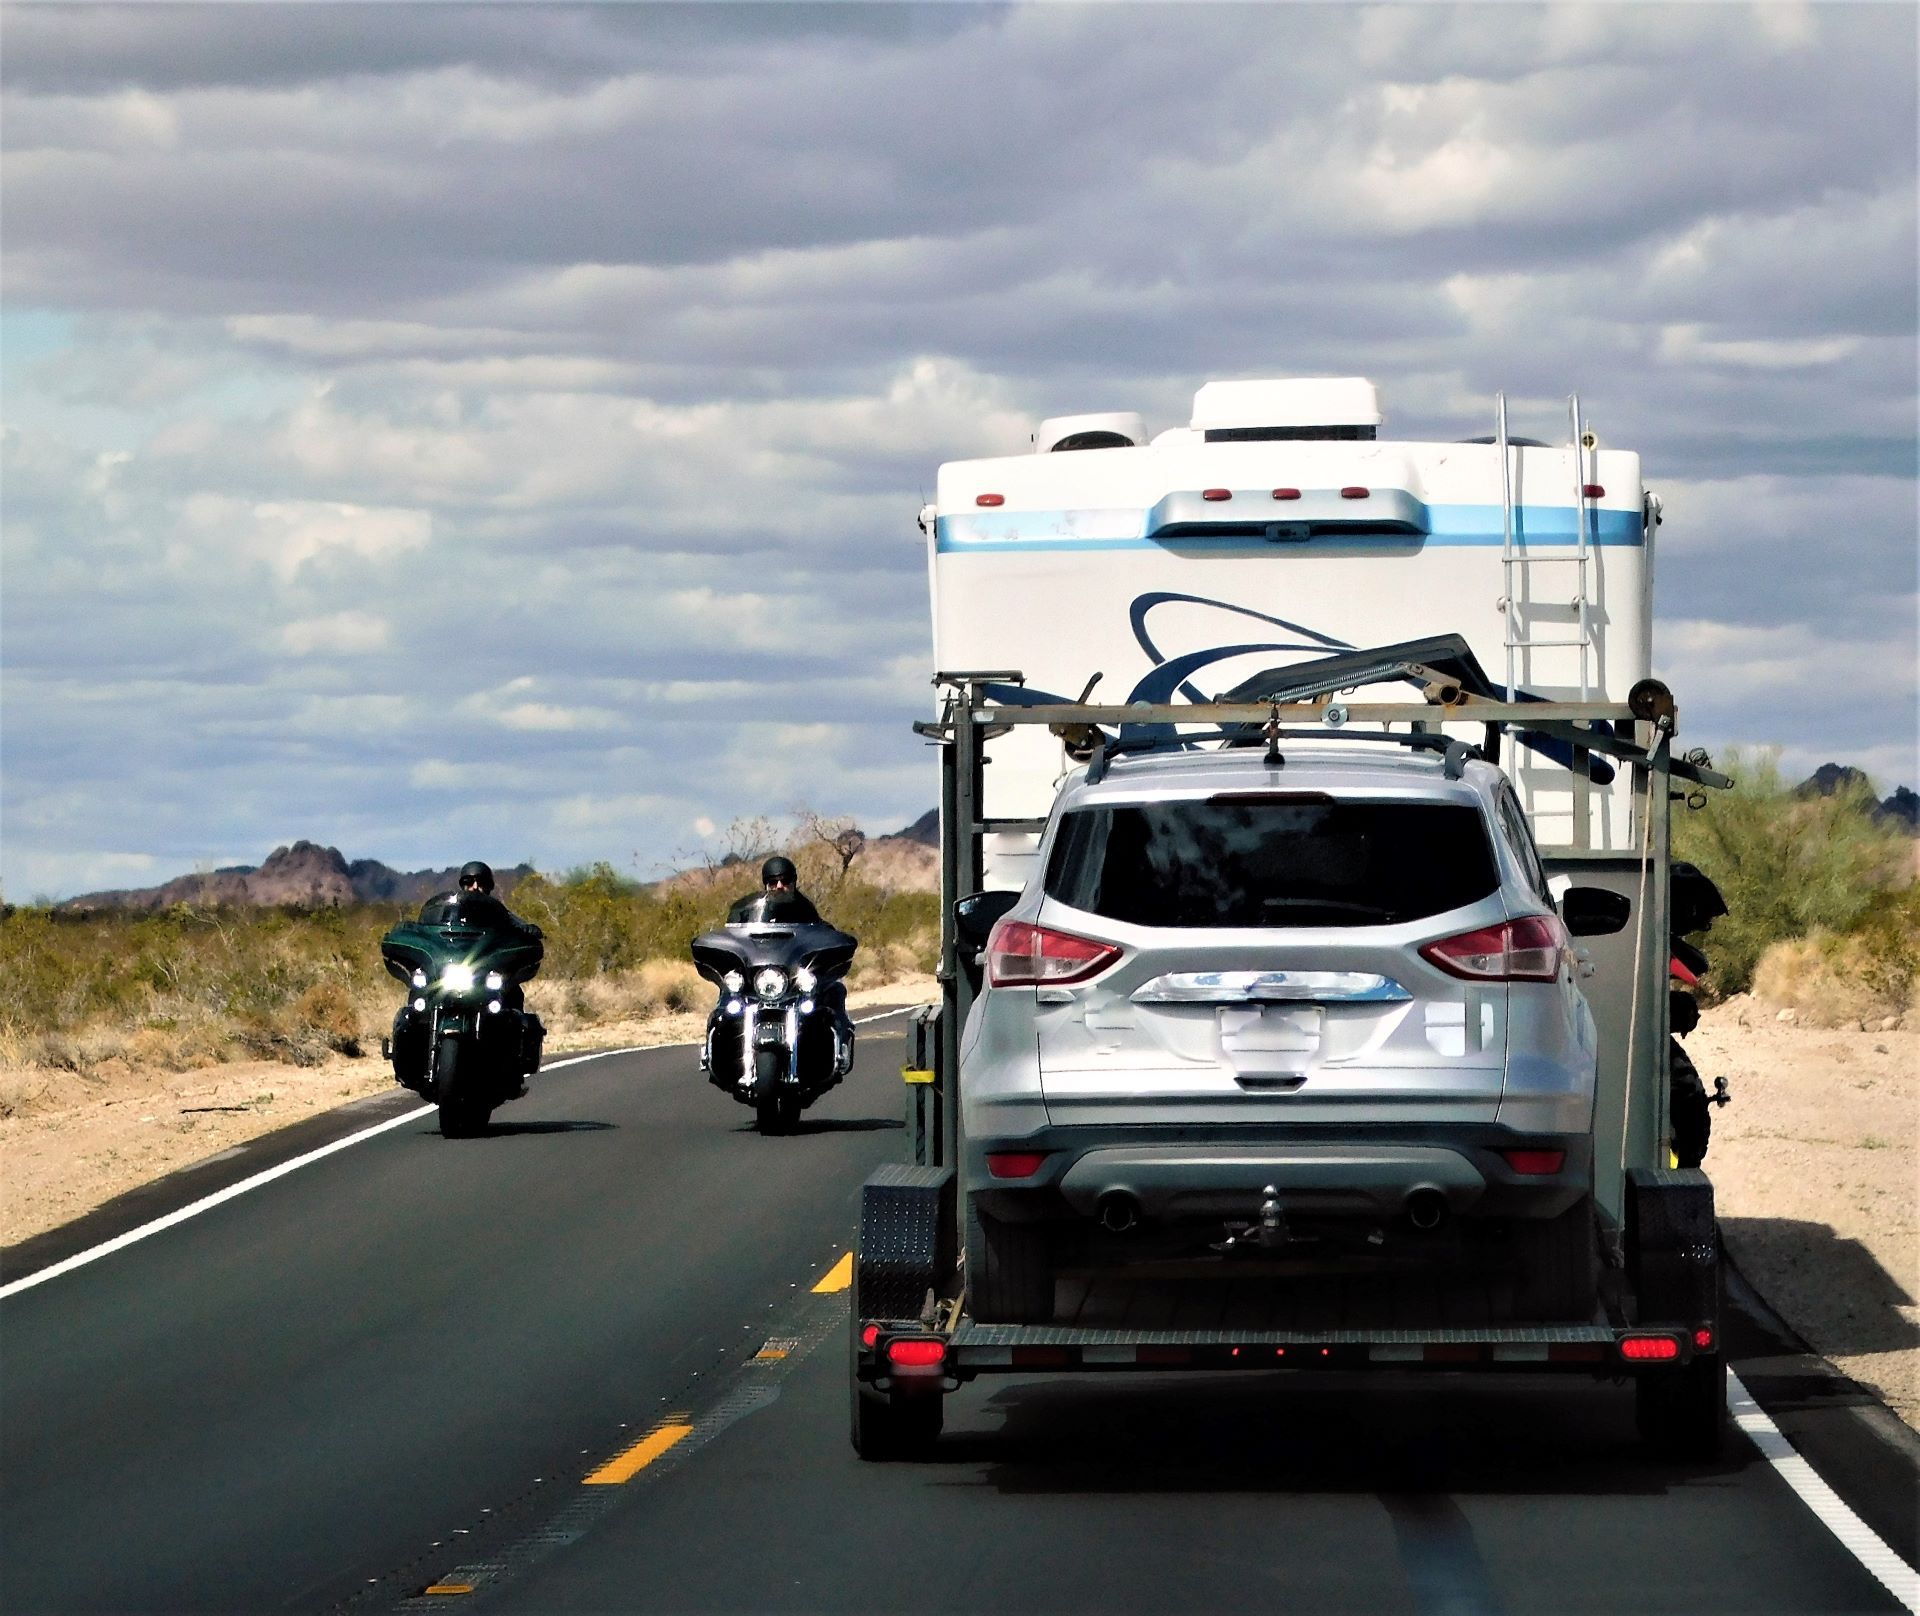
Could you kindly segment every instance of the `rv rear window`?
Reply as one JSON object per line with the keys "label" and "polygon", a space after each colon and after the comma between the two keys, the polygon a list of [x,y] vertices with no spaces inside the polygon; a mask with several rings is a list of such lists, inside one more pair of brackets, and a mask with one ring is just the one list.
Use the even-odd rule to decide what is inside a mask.
{"label": "rv rear window", "polygon": [[1145,803],[1081,809],[1064,816],[1044,878],[1047,895],[1071,906],[1126,923],[1155,927],[1313,927],[1391,924],[1436,915],[1478,901],[1498,889],[1497,871],[1481,814],[1468,804],[1240,798]]}

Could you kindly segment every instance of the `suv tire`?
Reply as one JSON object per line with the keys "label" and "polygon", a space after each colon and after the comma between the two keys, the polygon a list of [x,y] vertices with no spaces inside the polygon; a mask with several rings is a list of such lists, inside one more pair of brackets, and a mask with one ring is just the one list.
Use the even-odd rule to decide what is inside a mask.
{"label": "suv tire", "polygon": [[1045,1225],[1005,1223],[980,1210],[970,1196],[967,1203],[965,1267],[969,1315],[981,1323],[1035,1323],[1048,1321],[1054,1313],[1054,1274]]}
{"label": "suv tire", "polygon": [[1524,1321],[1591,1322],[1597,1306],[1597,1252],[1593,1206],[1589,1196],[1555,1218],[1518,1220],[1513,1227],[1512,1251],[1517,1267],[1517,1305]]}

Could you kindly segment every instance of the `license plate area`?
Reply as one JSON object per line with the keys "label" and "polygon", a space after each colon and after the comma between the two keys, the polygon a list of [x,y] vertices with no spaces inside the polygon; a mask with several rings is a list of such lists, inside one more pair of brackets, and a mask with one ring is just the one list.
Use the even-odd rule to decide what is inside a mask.
{"label": "license plate area", "polygon": [[783,1042],[783,1028],[778,1022],[768,1023],[763,1022],[757,1025],[755,1031],[755,1042],[757,1046],[780,1046]]}
{"label": "license plate area", "polygon": [[1230,1054],[1310,1056],[1320,1048],[1326,1012],[1319,1006],[1261,1004],[1249,1006],[1222,1006],[1217,1012],[1218,1033],[1222,1052]]}

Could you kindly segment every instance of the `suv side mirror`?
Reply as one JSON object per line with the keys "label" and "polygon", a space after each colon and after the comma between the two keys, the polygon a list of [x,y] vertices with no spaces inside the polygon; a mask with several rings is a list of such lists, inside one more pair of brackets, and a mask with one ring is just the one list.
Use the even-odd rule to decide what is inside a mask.
{"label": "suv side mirror", "polygon": [[977,950],[984,947],[994,924],[1016,905],[1022,895],[1018,892],[1005,890],[976,893],[957,900],[954,906],[954,921],[959,940],[967,948]]}
{"label": "suv side mirror", "polygon": [[1604,888],[1575,886],[1567,889],[1561,899],[1561,915],[1569,933],[1574,936],[1590,936],[1609,935],[1621,931],[1627,924],[1632,912],[1632,902],[1627,897]]}

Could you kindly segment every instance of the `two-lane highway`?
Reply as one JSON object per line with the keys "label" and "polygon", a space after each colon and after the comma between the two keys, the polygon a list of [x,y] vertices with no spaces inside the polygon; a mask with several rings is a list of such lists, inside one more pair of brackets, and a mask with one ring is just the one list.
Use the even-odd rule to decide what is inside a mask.
{"label": "two-lane highway", "polygon": [[478,1140],[442,1140],[429,1113],[0,1304],[0,1609],[26,1611],[240,1611],[325,1608],[504,1513],[543,1508],[540,1489],[579,1480],[581,1454],[601,1451],[737,1359],[779,1304],[844,1251],[860,1183],[872,1165],[901,1152],[898,1018],[862,1028],[860,1065],[785,1138],[759,1137],[749,1112],[706,1085],[685,1046],[606,1058],[544,1076]]}
{"label": "two-lane highway", "polygon": [[862,1178],[901,1151],[901,1020],[863,1027],[860,1067],[790,1138],[763,1139],[678,1048],[607,1057],[549,1074],[481,1140],[442,1141],[429,1116],[397,1125],[0,1304],[5,1400],[0,1438],[0,1609],[37,1611],[1046,1611],[1879,1612],[1903,1607],[1744,1438],[1716,1465],[1659,1463],[1636,1442],[1628,1392],[1583,1381],[1462,1377],[1358,1381],[1254,1375],[985,1379],[950,1398],[947,1433],[926,1463],[862,1465],[847,1444],[844,1265]]}

